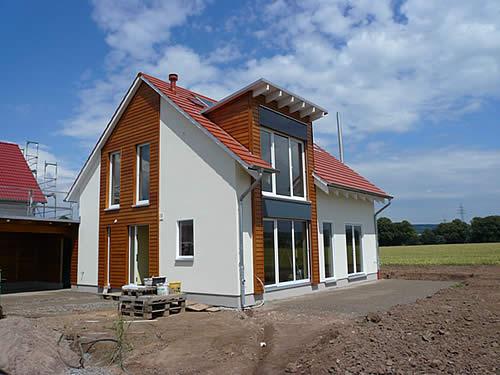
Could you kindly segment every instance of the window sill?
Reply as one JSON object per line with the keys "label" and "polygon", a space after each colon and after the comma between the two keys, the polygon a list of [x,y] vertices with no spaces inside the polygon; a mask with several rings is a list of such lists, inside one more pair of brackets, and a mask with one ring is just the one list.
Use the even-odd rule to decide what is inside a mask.
{"label": "window sill", "polygon": [[180,257],[176,257],[175,261],[178,262],[192,262],[194,260],[194,256],[178,256]]}
{"label": "window sill", "polygon": [[334,277],[330,278],[327,278],[322,281],[323,283],[328,284],[335,284],[337,283],[337,279]]}
{"label": "window sill", "polygon": [[141,201],[143,202],[138,202],[134,205],[132,205],[132,208],[145,207],[149,206],[150,204],[150,202],[148,201]]}
{"label": "window sill", "polygon": [[357,273],[355,274],[349,274],[348,276],[348,280],[354,280],[368,277],[366,273]]}
{"label": "window sill", "polygon": [[287,196],[277,195],[267,192],[262,192],[262,196],[268,198],[278,200],[284,200],[296,202],[305,203],[313,203],[305,198],[297,197],[293,197]]}
{"label": "window sill", "polygon": [[120,206],[118,205],[116,206],[111,206],[107,208],[104,210],[105,212],[119,210],[120,208]]}

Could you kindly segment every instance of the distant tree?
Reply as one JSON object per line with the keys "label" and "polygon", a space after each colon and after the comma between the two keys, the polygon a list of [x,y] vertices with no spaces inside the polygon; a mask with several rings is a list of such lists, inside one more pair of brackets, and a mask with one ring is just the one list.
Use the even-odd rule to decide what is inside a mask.
{"label": "distant tree", "polygon": [[421,235],[420,236],[420,240],[422,244],[427,245],[438,244],[442,244],[446,243],[446,241],[444,237],[436,233],[435,229],[425,229]]}
{"label": "distant tree", "polygon": [[440,223],[434,230],[436,235],[444,237],[445,243],[451,244],[460,243],[465,243],[467,240],[470,228],[468,224],[463,221],[459,219],[454,219],[453,221],[445,223]]}
{"label": "distant tree", "polygon": [[473,218],[471,222],[470,238],[471,242],[500,242],[500,216],[490,216],[482,218],[478,217]]}
{"label": "distant tree", "polygon": [[389,246],[393,245],[394,239],[394,224],[388,217],[382,217],[377,220],[378,234],[378,240],[380,246]]}
{"label": "distant tree", "polygon": [[418,234],[412,224],[406,220],[393,224],[394,228],[394,235],[393,244],[397,246],[399,245],[403,245],[418,244],[419,242]]}

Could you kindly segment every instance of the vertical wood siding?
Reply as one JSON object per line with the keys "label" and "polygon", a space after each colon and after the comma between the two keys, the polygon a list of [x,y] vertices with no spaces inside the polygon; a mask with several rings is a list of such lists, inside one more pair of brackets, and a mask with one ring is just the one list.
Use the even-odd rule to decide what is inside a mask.
{"label": "vertical wood siding", "polygon": [[211,113],[206,116],[226,131],[239,142],[251,151],[249,145],[251,129],[251,124],[249,120],[249,112],[250,114],[249,103],[250,93],[240,96],[239,97],[227,104]]}
{"label": "vertical wood siding", "polygon": [[70,284],[73,285],[77,285],[78,281],[77,279],[78,267],[78,233],[76,233],[76,234],[72,239],[72,249],[71,253],[70,272]]}
{"label": "vertical wood siding", "polygon": [[[159,150],[160,98],[158,94],[146,84],[142,83],[101,151],[100,202],[98,278],[98,286],[103,287],[107,282],[107,227],[111,228],[110,261],[110,283],[112,288],[119,288],[128,282],[129,258],[129,240],[128,229],[130,225],[149,225],[149,276],[158,275],[159,271]],[[136,162],[137,158],[136,147],[142,143],[150,143],[150,187],[149,206],[143,207],[133,207],[136,202]],[[109,152],[121,151],[120,180],[120,208],[116,210],[105,211],[108,206],[109,166]]]}

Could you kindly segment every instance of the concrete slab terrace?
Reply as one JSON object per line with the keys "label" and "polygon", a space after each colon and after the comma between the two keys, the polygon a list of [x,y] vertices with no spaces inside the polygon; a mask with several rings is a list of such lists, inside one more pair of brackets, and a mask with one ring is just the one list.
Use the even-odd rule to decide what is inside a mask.
{"label": "concrete slab terrace", "polygon": [[347,287],[317,292],[303,296],[267,302],[264,306],[265,309],[287,312],[308,313],[328,312],[338,314],[340,318],[349,318],[365,315],[369,312],[386,311],[396,305],[413,303],[418,299],[433,295],[441,289],[449,287],[458,281],[440,281],[406,280],[393,279],[368,282]]}

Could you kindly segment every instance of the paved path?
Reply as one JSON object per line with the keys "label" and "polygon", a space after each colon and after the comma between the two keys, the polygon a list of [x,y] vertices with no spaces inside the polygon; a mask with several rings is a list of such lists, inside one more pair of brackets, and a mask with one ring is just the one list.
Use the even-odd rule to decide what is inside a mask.
{"label": "paved path", "polygon": [[390,279],[363,283],[352,286],[324,291],[314,293],[303,296],[290,298],[283,300],[272,301],[265,304],[265,308],[284,311],[294,311],[299,313],[316,312],[330,312],[337,313],[343,317],[363,316],[369,312],[386,311],[394,305],[412,303],[419,298],[424,298],[435,293],[441,289],[457,283],[456,281],[435,281]]}
{"label": "paved path", "polygon": [[79,292],[68,289],[61,290],[40,292],[13,293],[1,296],[2,305],[5,314],[9,315],[24,316],[32,316],[32,317],[58,314],[68,314],[87,311],[115,308],[116,302],[102,299],[94,293]]}

